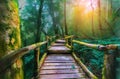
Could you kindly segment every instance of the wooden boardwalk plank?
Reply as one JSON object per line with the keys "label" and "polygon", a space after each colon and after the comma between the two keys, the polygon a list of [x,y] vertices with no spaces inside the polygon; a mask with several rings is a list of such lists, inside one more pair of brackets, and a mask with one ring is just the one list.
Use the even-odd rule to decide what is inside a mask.
{"label": "wooden boardwalk plank", "polygon": [[56,40],[56,43],[65,43],[67,41],[63,40]]}
{"label": "wooden boardwalk plank", "polygon": [[54,43],[50,46],[64,46],[66,44],[60,43]]}
{"label": "wooden boardwalk plank", "polygon": [[41,68],[40,66],[39,79],[89,79],[84,76],[86,76],[84,72],[83,71],[79,65],[78,67],[78,65],[74,59],[71,54],[62,54],[65,53],[69,53],[70,51],[71,50],[64,45],[65,44],[65,40],[57,40],[55,44],[52,44],[52,45],[48,50],[50,54],[49,53],[45,60],[42,66]]}
{"label": "wooden boardwalk plank", "polygon": [[75,74],[56,74],[46,75],[42,75],[41,74],[40,79],[76,79],[74,78],[80,79],[84,77],[84,76],[79,73]]}
{"label": "wooden boardwalk plank", "polygon": [[73,74],[71,73],[75,74],[73,73],[79,73],[79,70],[77,69],[72,70],[74,69],[68,69],[66,70],[42,70],[40,71],[40,75],[47,74]]}
{"label": "wooden boardwalk plank", "polygon": [[66,56],[60,55],[62,56],[58,55],[60,56],[57,55],[53,55],[55,56],[49,56],[45,59],[48,60],[75,60],[70,56]]}
{"label": "wooden boardwalk plank", "polygon": [[44,66],[56,65],[77,65],[74,63],[63,63],[65,64],[61,63],[44,63]]}
{"label": "wooden boardwalk plank", "polygon": [[50,55],[46,58],[50,58],[54,56],[57,57],[65,57],[74,58],[69,54],[58,54],[60,55],[56,54],[48,54]]}
{"label": "wooden boardwalk plank", "polygon": [[46,61],[74,61],[74,59],[70,58],[72,59],[68,58],[63,57],[59,58],[53,57],[55,58],[47,58]]}
{"label": "wooden boardwalk plank", "polygon": [[58,61],[52,60],[54,61],[45,61],[45,63],[75,63],[75,61]]}
{"label": "wooden boardwalk plank", "polygon": [[64,51],[69,50],[71,50],[65,46],[52,46],[47,50],[66,50]]}
{"label": "wooden boardwalk plank", "polygon": [[80,67],[76,66],[72,65],[74,66],[44,66],[40,69],[52,69],[50,70],[55,69],[75,69]]}
{"label": "wooden boardwalk plank", "polygon": [[68,47],[64,46],[52,46],[48,49],[49,53],[57,53],[55,54],[60,53],[69,53],[71,51]]}

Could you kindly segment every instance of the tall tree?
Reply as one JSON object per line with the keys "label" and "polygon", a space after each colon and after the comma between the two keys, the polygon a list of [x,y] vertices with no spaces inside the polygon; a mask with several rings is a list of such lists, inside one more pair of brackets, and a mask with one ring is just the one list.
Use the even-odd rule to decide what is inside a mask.
{"label": "tall tree", "polygon": [[53,0],[49,0],[49,4],[48,2],[49,8],[49,12],[52,18],[54,31],[56,36],[58,36],[58,28],[56,23],[57,23],[56,15],[54,14],[56,14],[54,10],[55,6],[54,5]]}
{"label": "tall tree", "polygon": [[101,0],[99,0],[97,1],[98,7],[98,23],[101,36],[99,37],[102,37],[102,30],[101,17]]}
{"label": "tall tree", "polygon": [[[0,16],[0,58],[4,57],[5,55],[10,54],[11,51],[16,50],[21,47],[20,31],[20,23],[19,19],[18,6],[17,0],[0,0],[0,11],[1,9]],[[22,61],[19,57],[17,61],[16,59],[16,62],[9,68],[8,69],[8,70],[3,72],[3,73],[0,74],[0,78],[5,79],[23,79],[22,63]]]}
{"label": "tall tree", "polygon": [[65,31],[65,35],[68,35],[68,30],[66,20],[66,0],[64,0],[64,23]]}
{"label": "tall tree", "polygon": [[93,0],[91,0],[91,3],[92,13],[91,17],[92,15],[92,19],[91,20],[92,22],[91,27],[92,25],[92,30],[93,36],[95,36],[94,29],[94,9],[93,4]]}
{"label": "tall tree", "polygon": [[[40,38],[41,38],[41,34],[42,26],[41,28],[42,22],[42,14],[43,4],[44,0],[40,0],[40,3],[38,13],[37,22],[36,35],[35,41],[36,43],[41,41]],[[39,73],[38,69],[39,63],[38,65],[40,52],[38,51],[40,51],[39,48],[36,48],[34,51],[34,78],[37,79],[36,77],[38,76],[38,71]]]}
{"label": "tall tree", "polygon": [[39,42],[40,41],[41,31],[42,29],[41,24],[42,20],[41,22],[42,15],[42,11],[43,5],[44,0],[40,0],[40,4],[38,12],[37,25],[36,37],[35,42]]}

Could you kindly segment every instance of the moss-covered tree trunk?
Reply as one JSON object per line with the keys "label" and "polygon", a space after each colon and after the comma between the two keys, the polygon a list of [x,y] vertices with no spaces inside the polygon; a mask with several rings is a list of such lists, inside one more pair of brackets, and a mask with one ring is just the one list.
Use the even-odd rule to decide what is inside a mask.
{"label": "moss-covered tree trunk", "polygon": [[[20,38],[20,27],[19,29],[20,24],[19,20],[18,7],[17,0],[0,0],[0,58],[1,58],[13,51],[18,49],[18,47],[19,49],[21,45]],[[21,58],[17,58],[19,59],[16,61],[15,62],[13,65],[1,73],[0,76],[1,79],[23,79],[22,63],[22,62]],[[6,64],[7,66],[7,63]]]}

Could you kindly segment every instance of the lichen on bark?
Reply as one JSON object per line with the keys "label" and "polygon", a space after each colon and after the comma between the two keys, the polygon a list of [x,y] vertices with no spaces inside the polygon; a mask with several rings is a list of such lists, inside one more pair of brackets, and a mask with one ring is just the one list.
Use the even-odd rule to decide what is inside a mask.
{"label": "lichen on bark", "polygon": [[0,3],[0,11],[1,9],[0,16],[0,39],[1,37],[0,42],[0,58],[9,53],[10,51],[18,49],[21,45],[19,44],[21,44],[20,39],[20,30],[19,25],[20,27],[19,23],[20,24],[19,18],[18,7],[16,1],[17,0],[1,0]]}
{"label": "lichen on bark", "polygon": [[[8,54],[12,51],[16,50],[21,47],[20,31],[20,24],[19,15],[17,2],[16,1],[18,0],[0,0],[0,58],[1,58]],[[0,78],[5,79],[23,79],[23,70],[22,68],[23,64],[21,58],[18,58],[17,62],[16,60],[14,64],[3,72],[2,75],[0,73]]]}

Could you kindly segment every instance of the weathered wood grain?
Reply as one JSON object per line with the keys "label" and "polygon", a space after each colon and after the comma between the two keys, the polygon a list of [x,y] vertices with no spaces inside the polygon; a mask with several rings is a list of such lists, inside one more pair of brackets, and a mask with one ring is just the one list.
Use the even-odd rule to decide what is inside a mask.
{"label": "weathered wood grain", "polygon": [[40,69],[39,75],[39,79],[86,79],[86,75],[83,71],[79,65],[78,67],[78,63],[77,65],[73,57],[71,56],[73,55],[67,54],[48,54],[48,55],[45,60],[43,65]]}
{"label": "weathered wood grain", "polygon": [[41,75],[39,79],[81,79],[85,76],[83,76],[79,73],[75,74],[57,74],[45,75]]}
{"label": "weathered wood grain", "polygon": [[[55,44],[51,44],[53,45],[48,49],[49,53],[44,62],[44,63],[40,69],[39,76],[40,76],[39,79],[85,79],[86,77],[85,73],[83,71],[79,65],[78,67],[78,63],[77,65],[74,59],[70,53],[71,50],[67,47],[64,45],[66,41],[64,40],[57,40]],[[61,54],[64,53],[66,54]],[[55,54],[52,54],[53,53]]]}

